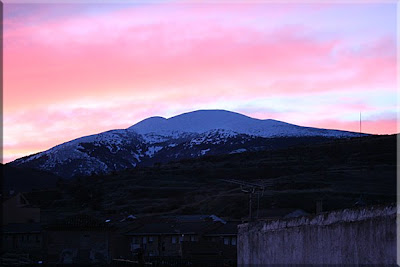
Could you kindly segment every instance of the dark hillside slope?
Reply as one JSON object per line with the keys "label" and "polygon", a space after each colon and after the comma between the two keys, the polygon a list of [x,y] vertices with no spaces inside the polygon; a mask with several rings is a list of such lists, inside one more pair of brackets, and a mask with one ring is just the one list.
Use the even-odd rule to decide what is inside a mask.
{"label": "dark hillside slope", "polygon": [[60,177],[50,173],[33,169],[27,169],[17,168],[7,165],[0,164],[1,171],[2,175],[2,187],[4,193],[9,193],[12,189],[15,193],[20,192],[25,192],[30,191],[34,189],[46,189],[55,188],[56,184]]}
{"label": "dark hillside slope", "polygon": [[350,207],[357,203],[374,204],[392,202],[396,200],[396,135],[390,135],[337,140],[322,144],[299,146],[280,150],[252,152],[237,154],[213,156],[207,156],[197,159],[182,160],[165,164],[156,164],[152,167],[141,167],[127,171],[118,172],[105,176],[92,176],[69,182],[68,189],[73,194],[78,189],[91,197],[83,198],[86,206],[100,213],[128,212],[135,215],[175,213],[198,214],[216,214],[240,219],[248,213],[248,196],[242,192],[239,186],[220,181],[219,179],[236,179],[261,183],[268,182],[272,184],[259,201],[259,209],[267,209],[272,207],[293,208],[301,208],[314,213],[316,200],[322,200],[324,210],[329,210]]}

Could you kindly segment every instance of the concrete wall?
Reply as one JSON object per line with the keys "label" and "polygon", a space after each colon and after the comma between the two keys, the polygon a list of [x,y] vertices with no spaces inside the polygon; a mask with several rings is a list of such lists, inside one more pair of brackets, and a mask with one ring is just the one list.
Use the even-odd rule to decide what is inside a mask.
{"label": "concrete wall", "polygon": [[238,265],[253,264],[371,264],[396,264],[396,206],[390,206],[370,207],[362,209],[351,209],[320,214],[321,215],[261,222],[255,222],[239,225],[238,234]]}

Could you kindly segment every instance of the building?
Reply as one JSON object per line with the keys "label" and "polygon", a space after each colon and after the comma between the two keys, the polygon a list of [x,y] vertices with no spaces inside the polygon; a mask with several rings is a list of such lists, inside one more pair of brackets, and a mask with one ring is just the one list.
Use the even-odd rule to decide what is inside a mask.
{"label": "building", "polygon": [[202,215],[184,215],[182,216],[173,216],[153,218],[153,221],[134,227],[125,233],[130,241],[130,248],[132,259],[137,259],[139,254],[143,254],[147,262],[160,263],[167,261],[172,264],[184,265],[189,264],[203,264],[207,266],[224,264],[233,265],[236,263],[236,243],[237,227],[238,223],[226,222],[216,216]]}
{"label": "building", "polygon": [[2,218],[2,224],[5,225],[12,223],[14,224],[17,223],[40,223],[40,208],[36,207],[31,204],[26,196],[22,193],[17,193],[19,194],[14,195],[3,201],[2,206],[3,217]]}
{"label": "building", "polygon": [[231,221],[229,221],[224,224],[220,225],[220,226],[205,233],[204,238],[209,241],[222,243],[225,245],[236,246],[237,244],[237,232],[238,232],[237,228],[239,224],[239,222]]}
{"label": "building", "polygon": [[38,223],[20,223],[16,224],[8,224],[3,226],[2,231],[2,246],[3,252],[11,253],[15,255],[20,255],[24,254],[30,261],[36,262],[43,259],[44,254],[43,241],[42,230],[42,226]]}
{"label": "building", "polygon": [[40,222],[41,218],[41,212],[39,207],[32,204],[29,198],[28,199],[24,193],[10,194],[2,203],[2,245],[2,261],[12,264],[33,263],[42,259],[44,254],[43,247],[43,234]]}
{"label": "building", "polygon": [[61,264],[65,264],[69,263],[76,264],[100,264],[110,262],[111,258],[109,245],[113,227],[109,224],[91,216],[84,214],[78,214],[59,221],[54,222],[48,225],[45,230],[46,263]]}
{"label": "building", "polygon": [[159,256],[178,257],[182,257],[182,249],[181,244],[184,242],[197,242],[201,239],[204,232],[208,229],[215,226],[216,223],[212,221],[206,222],[158,222],[150,223],[134,229],[125,234],[131,237],[131,251],[134,251],[140,248],[144,250],[145,256]]}

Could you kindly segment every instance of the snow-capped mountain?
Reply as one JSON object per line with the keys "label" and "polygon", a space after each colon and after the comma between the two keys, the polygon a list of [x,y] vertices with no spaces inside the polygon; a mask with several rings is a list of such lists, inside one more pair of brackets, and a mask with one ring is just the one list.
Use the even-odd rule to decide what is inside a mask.
{"label": "snow-capped mountain", "polygon": [[223,110],[201,110],[182,114],[168,119],[160,117],[152,117],[144,120],[126,129],[113,130],[94,135],[82,137],[56,146],[46,151],[18,159],[9,164],[20,167],[27,167],[49,171],[61,176],[66,177],[103,173],[135,167],[139,165],[147,165],[155,163],[207,155],[238,153],[280,147],[287,143],[288,138],[298,140],[306,138],[346,138],[359,136],[359,133],[343,131],[303,127],[275,120],[262,120],[251,118],[241,114]]}
{"label": "snow-capped mountain", "polygon": [[238,134],[244,134],[262,137],[293,136],[319,136],[340,137],[352,135],[353,136],[357,134],[343,131],[322,129],[303,127],[279,121],[269,119],[265,120],[255,119],[241,114],[223,110],[201,110],[187,113],[186,113],[167,119],[160,117],[152,117],[144,120],[132,126],[128,129],[143,135],[151,134],[155,134],[159,136],[177,136],[182,133],[197,133],[199,134],[218,129]]}

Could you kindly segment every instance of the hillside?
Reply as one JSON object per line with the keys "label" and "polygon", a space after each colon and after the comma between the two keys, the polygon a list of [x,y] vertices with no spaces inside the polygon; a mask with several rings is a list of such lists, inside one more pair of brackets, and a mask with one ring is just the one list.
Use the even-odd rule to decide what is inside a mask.
{"label": "hillside", "polygon": [[[61,187],[74,196],[76,206],[84,206],[87,210],[103,216],[124,212],[137,215],[172,214],[214,214],[234,218],[242,218],[248,214],[248,195],[242,192],[239,186],[220,181],[219,179],[235,179],[260,183],[272,183],[259,200],[259,208],[282,207],[301,208],[309,212],[314,212],[316,200],[322,199],[324,210],[329,210],[350,207],[358,203],[373,204],[394,202],[396,198],[396,135],[389,136],[376,136],[348,139],[339,139],[322,144],[308,145],[300,145],[289,148],[270,151],[247,152],[238,154],[209,156],[172,162],[167,164],[158,163],[151,167],[142,167],[101,176],[82,177],[66,183]],[[60,208],[54,207],[54,212],[61,212],[65,207]]]}
{"label": "hillside", "polygon": [[24,192],[33,190],[38,189],[45,189],[56,188],[56,183],[61,178],[53,174],[37,170],[31,169],[26,169],[16,168],[6,165],[0,164],[0,167],[2,175],[2,190],[4,193],[8,193],[12,190],[15,193],[20,192]]}

